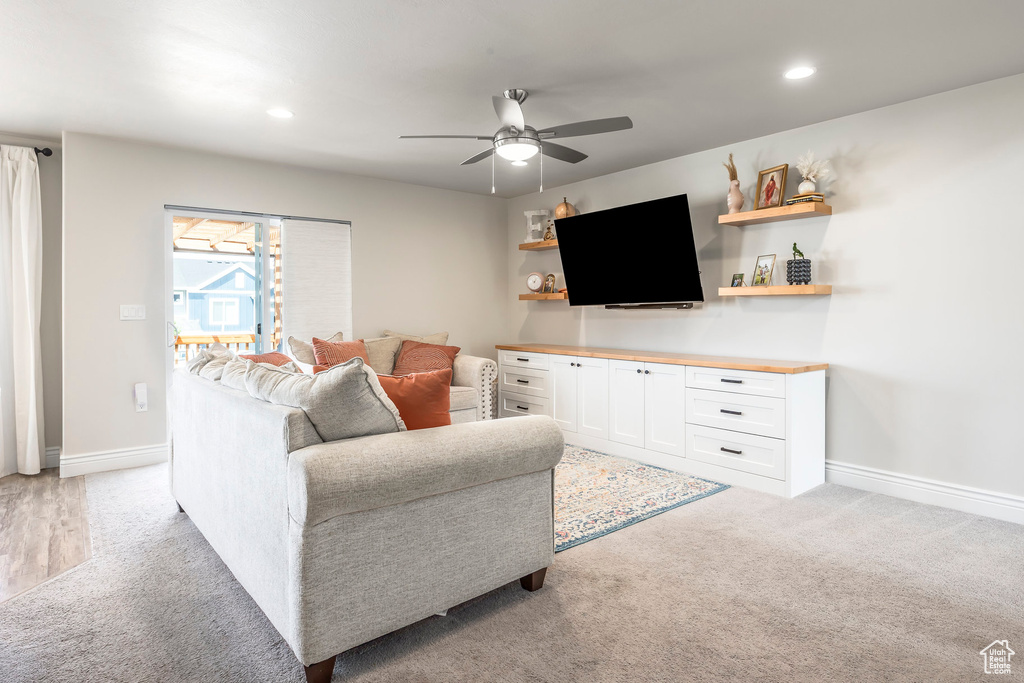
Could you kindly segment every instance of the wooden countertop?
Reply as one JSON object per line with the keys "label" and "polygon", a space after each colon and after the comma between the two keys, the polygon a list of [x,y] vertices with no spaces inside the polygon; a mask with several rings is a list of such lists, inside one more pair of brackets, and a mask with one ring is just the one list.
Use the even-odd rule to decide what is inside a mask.
{"label": "wooden countertop", "polygon": [[660,352],[655,352],[559,345],[533,344],[514,344],[512,345],[496,345],[496,349],[503,350],[589,357],[693,366],[790,374],[809,372],[828,369],[828,363],[812,363],[793,361],[770,360]]}

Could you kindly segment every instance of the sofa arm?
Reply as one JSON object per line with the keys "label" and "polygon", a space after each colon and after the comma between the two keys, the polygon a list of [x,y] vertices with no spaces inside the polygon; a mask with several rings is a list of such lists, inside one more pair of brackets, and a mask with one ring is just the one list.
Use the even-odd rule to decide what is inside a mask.
{"label": "sofa arm", "polygon": [[548,416],[529,416],[520,418],[460,424],[436,428],[370,436],[314,445],[290,454],[288,466],[288,496],[290,517],[300,525],[311,526],[340,515],[385,507],[521,475],[552,469],[561,459],[564,447],[561,429]]}
{"label": "sofa arm", "polygon": [[453,366],[453,375],[452,384],[456,386],[471,387],[477,389],[480,397],[478,415],[479,420],[489,420],[493,418],[494,394],[494,385],[497,380],[497,365],[493,360],[460,354],[456,356]]}

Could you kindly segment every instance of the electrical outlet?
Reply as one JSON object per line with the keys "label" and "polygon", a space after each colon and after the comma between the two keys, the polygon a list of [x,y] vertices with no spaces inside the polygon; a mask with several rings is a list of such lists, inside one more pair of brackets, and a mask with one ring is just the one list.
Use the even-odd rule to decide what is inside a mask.
{"label": "electrical outlet", "polygon": [[145,305],[120,305],[120,320],[126,321],[146,320],[146,309]]}
{"label": "electrical outlet", "polygon": [[148,411],[148,391],[147,384],[143,383],[135,383],[133,393],[134,397],[136,412],[144,412]]}

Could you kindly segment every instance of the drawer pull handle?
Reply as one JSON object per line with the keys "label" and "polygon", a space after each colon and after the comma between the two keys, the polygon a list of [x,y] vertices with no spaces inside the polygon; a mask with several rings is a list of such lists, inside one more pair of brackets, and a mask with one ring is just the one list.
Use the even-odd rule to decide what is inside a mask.
{"label": "drawer pull handle", "polygon": [[724,447],[722,447],[719,449],[723,452],[724,452],[737,455],[741,455],[743,451],[737,450],[736,450]]}
{"label": "drawer pull handle", "polygon": [[644,374],[650,374],[650,371],[648,370],[644,370]]}
{"label": "drawer pull handle", "polygon": [[529,381],[520,379],[515,380],[519,383],[525,384],[529,384]]}
{"label": "drawer pull handle", "polygon": [[570,364],[571,367],[575,367],[576,365],[576,363],[572,362]]}
{"label": "drawer pull handle", "polygon": [[740,416],[742,416],[742,412],[740,411],[731,410],[727,409],[720,409],[720,412],[726,414]]}
{"label": "drawer pull handle", "polygon": [[528,407],[520,406],[522,405],[517,405],[516,407],[521,410],[528,411],[529,409]]}
{"label": "drawer pull handle", "polygon": [[522,362],[529,362],[530,359],[526,358],[518,358],[517,356],[516,360]]}
{"label": "drawer pull handle", "polygon": [[639,368],[635,371],[639,374],[642,372]]}
{"label": "drawer pull handle", "polygon": [[743,383],[743,380],[735,379],[721,378],[720,381],[724,383],[741,384]]}

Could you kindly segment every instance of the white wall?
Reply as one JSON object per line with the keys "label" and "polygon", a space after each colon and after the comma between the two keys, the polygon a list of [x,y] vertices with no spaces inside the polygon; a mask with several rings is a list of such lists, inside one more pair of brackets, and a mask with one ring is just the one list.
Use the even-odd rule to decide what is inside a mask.
{"label": "white wall", "polygon": [[42,219],[42,267],[41,320],[40,330],[43,364],[43,374],[45,445],[48,449],[60,447],[62,429],[61,410],[62,394],[61,379],[61,251],[62,152],[59,144],[49,140],[0,133],[0,144],[30,147],[49,147],[54,151],[51,157],[39,156],[39,166]]}
{"label": "white wall", "polygon": [[[64,457],[152,446],[166,442],[165,361],[165,254],[164,204],[349,220],[353,223],[354,332],[358,336],[377,336],[384,327],[416,333],[450,330],[450,342],[473,354],[494,357],[493,345],[507,338],[507,256],[505,249],[507,200],[144,144],[71,132],[64,134]],[[146,304],[147,321],[119,322],[119,303]],[[131,387],[137,382],[149,383],[149,412],[135,413]]]}
{"label": "white wall", "polygon": [[[1024,214],[1019,186],[1024,149],[1024,77],[1020,75],[703,152],[514,199],[508,209],[510,340],[829,362],[827,457],[832,460],[1015,495],[1024,495],[1024,457],[1020,429],[1024,405],[1024,304]],[[529,271],[560,272],[557,252],[528,254],[515,249],[525,233],[524,209],[554,208],[564,194],[584,212],[687,192],[707,303],[691,312],[643,312],[569,308],[565,302],[518,302]],[[788,162],[792,167],[787,197],[800,180],[792,165],[808,149],[832,160],[838,176],[827,192],[834,216],[743,228],[717,227],[716,216],[726,212],[727,174],[721,163],[733,151],[749,208],[757,170]],[[757,255],[778,253],[775,282],[785,284],[785,261],[795,240],[813,262],[814,282],[834,284],[833,296],[723,300],[716,293],[736,271],[751,275]],[[645,252],[658,248],[658,233],[673,228],[669,219],[663,224],[623,226],[622,271],[643,276]]]}

